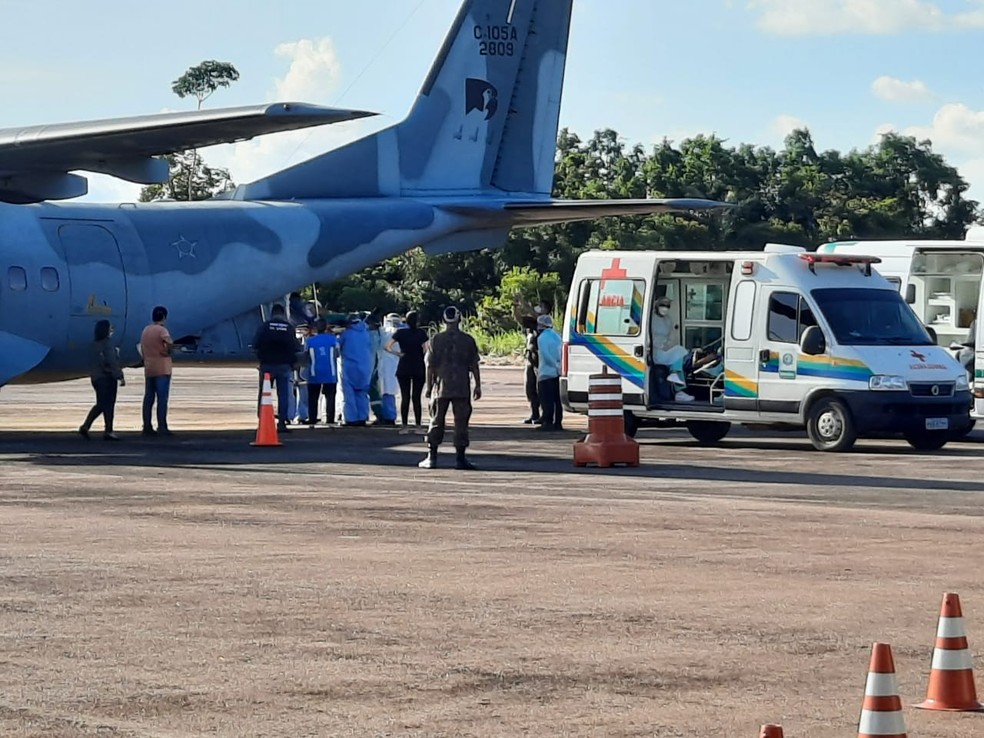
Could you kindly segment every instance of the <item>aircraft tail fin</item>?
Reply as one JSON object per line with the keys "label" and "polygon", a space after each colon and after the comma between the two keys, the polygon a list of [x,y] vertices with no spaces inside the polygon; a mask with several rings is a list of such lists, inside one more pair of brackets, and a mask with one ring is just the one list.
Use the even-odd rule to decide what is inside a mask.
{"label": "aircraft tail fin", "polygon": [[381,196],[437,196],[502,192],[549,196],[552,188],[557,131],[573,0],[465,0],[408,117],[399,124],[251,184],[240,186],[236,199],[288,199]]}

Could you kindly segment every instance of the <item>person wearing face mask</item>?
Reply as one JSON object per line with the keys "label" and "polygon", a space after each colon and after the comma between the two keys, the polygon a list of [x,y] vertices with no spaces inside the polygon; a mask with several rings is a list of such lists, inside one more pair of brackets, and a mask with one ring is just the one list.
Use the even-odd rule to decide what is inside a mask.
{"label": "person wearing face mask", "polygon": [[685,348],[674,341],[674,334],[679,328],[670,313],[672,304],[669,298],[664,296],[659,298],[656,303],[656,314],[652,319],[651,332],[653,363],[659,365],[667,366],[670,372],[667,379],[674,389],[674,401],[679,402],[692,402],[695,398],[686,392],[686,384],[683,378],[683,365],[689,353]]}

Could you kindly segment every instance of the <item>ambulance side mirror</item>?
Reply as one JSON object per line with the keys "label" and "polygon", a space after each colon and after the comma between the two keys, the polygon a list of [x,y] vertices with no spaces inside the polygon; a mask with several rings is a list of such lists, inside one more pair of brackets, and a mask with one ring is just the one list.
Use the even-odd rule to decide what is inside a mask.
{"label": "ambulance side mirror", "polygon": [[822,355],[826,349],[826,342],[822,330],[817,326],[810,326],[803,332],[800,342],[800,348],[803,354],[813,356]]}
{"label": "ambulance side mirror", "polygon": [[909,284],[906,286],[905,297],[905,302],[910,305],[916,304],[916,288],[915,284]]}

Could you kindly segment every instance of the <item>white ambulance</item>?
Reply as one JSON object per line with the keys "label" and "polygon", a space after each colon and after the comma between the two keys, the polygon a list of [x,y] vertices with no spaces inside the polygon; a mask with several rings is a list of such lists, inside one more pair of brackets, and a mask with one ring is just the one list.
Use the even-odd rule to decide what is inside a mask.
{"label": "white ambulance", "polygon": [[984,300],[984,240],[896,240],[892,241],[849,241],[824,244],[818,248],[818,253],[876,256],[882,261],[876,269],[897,286],[922,322],[931,329],[939,344],[967,357],[963,362],[973,378],[973,401],[972,418],[984,419],[984,339],[981,335],[982,327],[976,318]]}
{"label": "white ambulance", "polygon": [[650,252],[591,251],[580,256],[572,283],[564,328],[564,362],[561,386],[566,408],[586,414],[589,376],[607,367],[622,377],[627,432],[633,435],[640,426],[684,425],[697,440],[710,444],[724,438],[732,423],[778,427],[804,427],[814,447],[827,452],[849,450],[859,436],[901,434],[915,449],[936,450],[970,426],[968,376],[948,352],[936,344],[894,286],[871,268],[877,258],[813,254],[792,246],[768,245],[763,252]]}

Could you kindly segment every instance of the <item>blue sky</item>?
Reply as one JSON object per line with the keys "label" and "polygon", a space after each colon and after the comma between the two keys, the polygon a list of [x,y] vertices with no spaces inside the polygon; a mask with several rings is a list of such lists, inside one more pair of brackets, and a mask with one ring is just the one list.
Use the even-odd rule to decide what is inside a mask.
{"label": "blue sky", "polygon": [[[978,72],[984,36],[984,0],[575,0],[561,123],[586,138],[597,128],[614,127],[630,145],[713,132],[733,143],[780,146],[784,135],[798,124],[810,127],[819,148],[864,148],[888,128],[927,138],[973,185],[972,194],[984,202],[984,84]],[[211,108],[285,99],[379,111],[381,118],[206,150],[208,162],[229,167],[236,181],[249,181],[401,119],[409,108],[457,10],[460,0],[172,0],[162,3],[104,0],[88,3],[65,0],[0,0],[0,128],[149,113],[193,107],[171,94],[170,83],[192,65],[211,58],[233,62],[243,77],[207,103]],[[133,199],[137,187],[104,178],[93,178],[89,200]]]}

